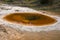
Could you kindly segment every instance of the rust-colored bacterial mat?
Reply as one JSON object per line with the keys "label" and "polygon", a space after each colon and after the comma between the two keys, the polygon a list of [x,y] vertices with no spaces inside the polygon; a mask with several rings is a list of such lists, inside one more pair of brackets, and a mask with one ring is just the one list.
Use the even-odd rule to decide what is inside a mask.
{"label": "rust-colored bacterial mat", "polygon": [[15,13],[7,15],[3,18],[6,20],[10,22],[14,22],[21,23],[27,25],[25,24],[30,25],[37,25],[38,26],[51,24],[55,23],[57,21],[55,19],[48,16],[36,13]]}

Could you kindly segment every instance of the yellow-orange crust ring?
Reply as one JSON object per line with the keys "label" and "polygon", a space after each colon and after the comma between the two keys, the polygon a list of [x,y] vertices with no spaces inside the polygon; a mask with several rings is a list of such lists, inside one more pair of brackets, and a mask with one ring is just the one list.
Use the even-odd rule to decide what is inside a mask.
{"label": "yellow-orange crust ring", "polygon": [[52,24],[56,22],[57,22],[54,18],[44,15],[36,13],[15,13],[7,15],[3,18],[12,23],[15,22],[19,24],[21,23],[25,25],[27,25],[25,24],[30,25],[39,26]]}
{"label": "yellow-orange crust ring", "polygon": [[[4,10],[4,9],[0,11],[0,15],[1,13],[0,18],[0,24],[1,24],[17,29],[15,30],[27,31],[34,32],[47,31],[56,30],[60,30],[60,17],[59,16],[51,15],[50,16],[49,12],[45,13],[42,12],[44,11],[39,10],[41,11],[37,11],[33,9],[25,7],[12,6],[7,5],[9,6],[4,5],[3,7],[5,8],[5,7],[10,9],[11,10]],[[57,22],[50,25],[39,26],[27,25],[20,24],[14,23],[10,23],[12,22],[7,21],[4,19],[2,18],[5,17],[7,15],[15,13],[17,13],[15,10],[19,10],[18,13],[26,13],[26,12],[33,13],[37,13],[41,14],[46,15],[53,18],[57,20]],[[10,8],[11,6],[11,9]]]}

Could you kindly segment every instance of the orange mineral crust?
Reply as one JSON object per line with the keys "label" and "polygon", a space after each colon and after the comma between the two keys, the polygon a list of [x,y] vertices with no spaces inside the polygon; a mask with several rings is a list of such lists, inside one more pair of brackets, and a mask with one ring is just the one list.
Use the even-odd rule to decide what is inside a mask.
{"label": "orange mineral crust", "polygon": [[12,14],[7,15],[3,18],[6,20],[10,22],[15,22],[19,24],[20,23],[27,25],[35,25],[39,26],[44,25],[52,24],[56,22],[56,20],[48,16],[36,13],[14,13]]}

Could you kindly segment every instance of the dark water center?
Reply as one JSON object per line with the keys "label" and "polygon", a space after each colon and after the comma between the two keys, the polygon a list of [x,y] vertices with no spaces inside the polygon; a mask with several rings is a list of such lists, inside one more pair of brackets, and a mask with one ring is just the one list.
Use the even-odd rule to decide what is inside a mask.
{"label": "dark water center", "polygon": [[41,26],[42,25],[46,25],[51,24],[56,22],[56,20],[48,16],[36,13],[15,13],[7,15],[3,18],[10,22],[14,22],[21,23],[29,25],[33,24],[31,25],[37,25]]}

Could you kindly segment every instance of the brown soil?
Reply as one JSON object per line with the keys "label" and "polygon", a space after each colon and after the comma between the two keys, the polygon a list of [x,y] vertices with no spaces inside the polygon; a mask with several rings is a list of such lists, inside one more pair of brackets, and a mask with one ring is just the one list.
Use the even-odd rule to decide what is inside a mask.
{"label": "brown soil", "polygon": [[55,30],[46,32],[45,31],[37,32],[29,32],[17,30],[10,27],[4,25],[0,25],[0,40],[60,40],[60,31],[59,30]]}

